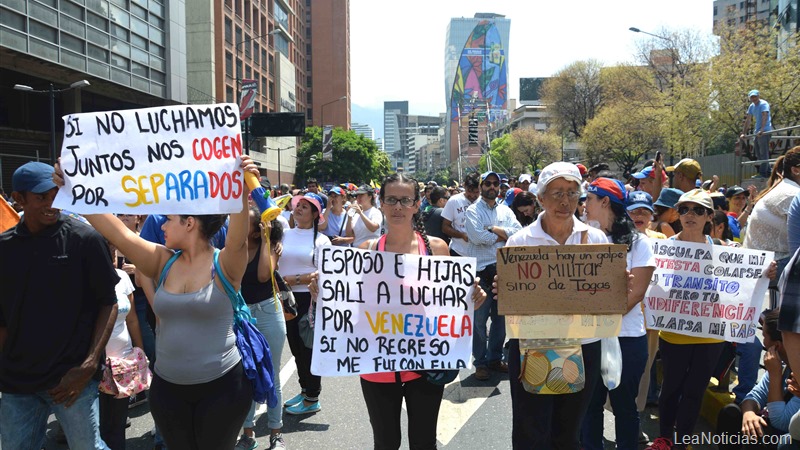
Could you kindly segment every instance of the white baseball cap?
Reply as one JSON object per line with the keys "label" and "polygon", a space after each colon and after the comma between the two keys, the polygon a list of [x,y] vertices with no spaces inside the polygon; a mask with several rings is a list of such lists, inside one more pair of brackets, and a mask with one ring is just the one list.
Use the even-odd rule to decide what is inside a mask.
{"label": "white baseball cap", "polygon": [[580,186],[582,181],[582,177],[578,168],[575,164],[564,162],[556,162],[547,166],[541,171],[537,187],[539,195],[543,194],[546,189],[546,187],[553,179],[562,178],[575,182]]}

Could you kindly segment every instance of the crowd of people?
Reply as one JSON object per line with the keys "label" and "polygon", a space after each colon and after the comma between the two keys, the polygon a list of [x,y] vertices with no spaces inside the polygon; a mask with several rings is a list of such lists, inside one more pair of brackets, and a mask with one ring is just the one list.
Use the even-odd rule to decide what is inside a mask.
{"label": "crowd of people", "polygon": [[[61,169],[32,161],[14,171],[12,198],[23,214],[19,223],[0,234],[0,390],[0,441],[6,449],[41,449],[48,415],[54,413],[72,449],[124,449],[128,403],[136,397],[99,393],[106,357],[126,359],[144,352],[153,372],[147,396],[155,425],[154,446],[161,449],[255,449],[256,419],[253,392],[235,344],[233,314],[221,278],[240,290],[270,348],[278,406],[266,410],[270,449],[285,448],[282,414],[307,415],[322,410],[322,378],[311,371],[313,351],[304,335],[317,291],[317,247],[332,245],[409,254],[475,257],[477,264],[472,350],[475,380],[488,381],[492,372],[508,374],[513,418],[510,446],[516,449],[603,449],[603,409],[608,401],[613,412],[617,449],[683,449],[696,427],[704,394],[712,377],[724,381],[718,367],[737,354],[734,401],[720,412],[717,431],[743,436],[796,434],[780,450],[796,449],[800,388],[791,367],[800,367],[800,146],[777,159],[764,189],[721,186],[716,175],[704,182],[700,163],[688,158],[666,168],[658,157],[622,181],[604,164],[591,167],[558,161],[530,174],[470,173],[452,188],[418,181],[404,174],[392,174],[377,186],[349,184],[324,188],[312,178],[303,190],[273,188],[264,176],[260,184],[275,197],[290,195],[279,218],[266,223],[245,190],[240,212],[229,215],[163,215],[90,214],[79,218],[51,208],[57,189],[63,182]],[[580,340],[585,387],[577,392],[554,395],[531,394],[521,377],[530,340],[508,339],[496,292],[497,249],[505,246],[578,245],[597,243],[623,244],[627,249],[628,290],[619,339],[623,367],[618,387],[610,391],[601,380],[601,344],[597,338]],[[652,238],[773,251],[776,262],[770,266],[770,304],[760,317],[764,340],[738,344],[647,328],[642,304],[655,267]],[[401,441],[400,417],[404,401],[408,416],[408,440],[412,449],[436,449],[436,426],[444,388],[416,371],[363,374],[360,383],[376,449],[397,449]],[[300,391],[287,399],[280,390],[279,365],[286,341],[296,364]],[[641,413],[649,402],[658,404],[659,434],[651,439],[641,431]],[[278,294],[291,290],[297,311],[289,318]],[[258,175],[257,166],[245,154],[240,169]],[[766,373],[759,377],[762,354]],[[220,273],[212,262],[218,254]]]}

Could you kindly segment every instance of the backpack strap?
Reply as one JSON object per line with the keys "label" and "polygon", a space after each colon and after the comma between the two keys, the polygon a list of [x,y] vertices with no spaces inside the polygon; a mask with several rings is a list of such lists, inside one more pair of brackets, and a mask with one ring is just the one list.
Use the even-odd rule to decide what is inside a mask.
{"label": "backpack strap", "polygon": [[231,284],[226,278],[220,267],[218,259],[220,250],[216,247],[214,250],[213,261],[215,270],[229,298],[234,314],[235,321],[238,320],[245,320],[254,324],[256,323],[256,319],[252,317],[249,308],[241,295],[240,291],[236,291]]}
{"label": "backpack strap", "polygon": [[160,287],[164,281],[169,271],[174,263],[182,253],[181,249],[174,252],[174,253],[167,262],[163,268],[159,278],[158,284],[157,284],[156,288]]}

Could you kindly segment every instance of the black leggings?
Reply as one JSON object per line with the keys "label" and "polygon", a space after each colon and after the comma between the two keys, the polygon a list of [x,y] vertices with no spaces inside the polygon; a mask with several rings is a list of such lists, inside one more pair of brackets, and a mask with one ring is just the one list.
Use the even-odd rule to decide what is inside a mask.
{"label": "black leggings", "polygon": [[663,378],[661,394],[659,398],[660,436],[682,442],[683,436],[691,435],[698,419],[704,394],[710,379],[724,347],[724,343],[694,344],[672,344],[660,338],[659,347],[662,364]]}
{"label": "black leggings", "polygon": [[150,405],[152,416],[168,448],[172,450],[208,450],[231,449],[235,446],[240,428],[246,417],[253,399],[253,384],[246,378],[241,362],[221,377],[206,383],[190,385],[179,385],[164,380],[155,373],[150,390]]}
{"label": "black leggings", "polygon": [[125,432],[128,415],[129,397],[118,399],[111,395],[103,393],[99,393],[99,426],[101,437],[108,447],[112,450],[124,450],[126,445]]}
{"label": "black leggings", "polygon": [[423,377],[404,383],[377,383],[361,379],[361,385],[373,432],[374,450],[397,450],[401,443],[401,412],[403,399],[405,398],[407,411],[409,448],[413,450],[432,450],[437,448],[436,433],[438,414],[443,394],[444,386],[431,384]]}
{"label": "black leggings", "polygon": [[313,402],[318,401],[321,390],[321,377],[311,373],[311,366],[313,350],[305,346],[299,332],[298,323],[301,317],[308,313],[311,302],[310,292],[298,292],[294,294],[297,305],[298,314],[296,318],[290,321],[286,322],[287,340],[292,354],[295,358],[300,386],[305,396],[306,401]]}

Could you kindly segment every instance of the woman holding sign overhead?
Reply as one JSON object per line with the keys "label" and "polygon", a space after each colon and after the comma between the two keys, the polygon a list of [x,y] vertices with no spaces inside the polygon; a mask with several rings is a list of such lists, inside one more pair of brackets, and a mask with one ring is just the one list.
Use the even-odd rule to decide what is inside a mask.
{"label": "woman holding sign overhead", "polygon": [[[403,400],[408,412],[408,438],[410,449],[436,449],[436,434],[438,415],[444,388],[444,384],[435,384],[429,381],[426,374],[410,371],[367,374],[361,376],[361,386],[372,428],[375,449],[399,449],[401,441],[401,415]],[[421,198],[417,180],[396,172],[383,180],[379,195],[382,211],[386,218],[386,233],[378,239],[371,239],[361,244],[360,248],[406,254],[449,256],[449,248],[442,239],[427,236],[419,212]],[[486,295],[476,278],[472,297],[477,309],[485,299]],[[315,276],[310,287],[315,296],[318,288]]]}
{"label": "woman holding sign overhead", "polygon": [[587,450],[603,450],[603,405],[609,396],[615,419],[617,449],[638,449],[640,421],[636,400],[640,382],[648,357],[648,349],[643,311],[640,304],[647,290],[655,266],[655,262],[649,240],[644,234],[638,232],[626,209],[627,193],[624,184],[617,180],[601,177],[594,180],[587,188],[586,208],[588,223],[601,229],[614,244],[623,244],[627,246],[627,270],[634,275],[633,288],[627,295],[627,313],[623,316],[621,330],[618,339],[622,354],[622,371],[619,385],[610,392],[603,383],[597,383],[582,427],[582,447]]}
{"label": "woman holding sign overhead", "polygon": [[[247,264],[247,239],[249,223],[248,190],[245,185],[242,197],[241,211],[231,215],[224,249],[219,253],[220,275],[214,270],[214,249],[210,240],[224,223],[227,215],[169,215],[162,227],[167,245],[159,245],[143,240],[112,214],[89,214],[85,216],[92,226],[121,251],[147,278],[164,280],[158,284],[152,308],[159,320],[159,336],[156,349],[157,356],[150,393],[150,405],[153,418],[169,449],[226,449],[233,448],[253,397],[253,386],[244,373],[240,354],[236,346],[233,328],[233,310],[219,275],[223,276],[238,289]],[[239,167],[258,176],[258,168],[247,155],[242,155]],[[64,184],[63,173],[57,164],[53,180],[60,186]],[[170,267],[166,266],[177,254],[173,249],[180,250]]]}
{"label": "woman holding sign overhead", "polygon": [[[663,374],[662,390],[659,399],[660,437],[655,440],[650,448],[659,450],[673,448],[672,438],[681,443],[685,436],[692,435],[698,418],[704,393],[723,348],[723,340],[690,336],[661,330],[660,334],[659,349],[661,355]],[[682,195],[674,206],[679,213],[682,230],[670,239],[712,245],[714,240],[708,235],[712,227],[713,203],[708,193],[701,189],[694,189]],[[775,278],[776,266],[773,262],[767,273],[767,278]],[[684,448],[676,444],[674,448]]]}

